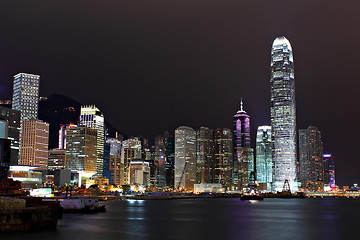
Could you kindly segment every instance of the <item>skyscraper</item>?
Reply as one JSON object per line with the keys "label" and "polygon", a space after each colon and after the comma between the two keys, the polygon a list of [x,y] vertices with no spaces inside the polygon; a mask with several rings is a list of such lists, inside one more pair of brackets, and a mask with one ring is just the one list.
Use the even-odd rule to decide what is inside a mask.
{"label": "skyscraper", "polygon": [[105,136],[104,121],[104,117],[102,113],[97,107],[93,105],[88,105],[90,106],[81,106],[80,125],[81,126],[83,126],[97,130],[97,158],[96,171],[96,175],[100,177],[103,176],[103,162],[104,146]]}
{"label": "skyscraper", "polygon": [[324,176],[323,153],[323,144],[321,140],[321,133],[318,128],[310,125],[307,129],[300,129],[299,132],[299,179],[301,182],[301,188],[316,191],[322,191],[324,187]]}
{"label": "skyscraper", "polygon": [[32,166],[36,166],[42,169],[47,169],[48,159],[48,150],[49,128],[49,124],[40,120],[32,119],[34,120],[24,120],[22,123],[22,134],[20,154],[20,165]]}
{"label": "skyscraper", "polygon": [[241,99],[241,103],[240,110],[233,116],[234,122],[234,151],[233,176],[233,182],[235,186],[240,190],[248,186],[250,174],[254,169],[254,151],[250,144],[250,117],[243,108],[243,102]]}
{"label": "skyscraper", "polygon": [[215,164],[215,169],[214,173],[215,183],[219,183],[229,190],[232,184],[233,162],[233,147],[232,130],[224,128],[226,129],[217,129],[214,133],[214,142]]}
{"label": "skyscraper", "polygon": [[215,179],[214,176],[215,165],[214,152],[214,137],[213,130],[206,127],[201,127],[197,132],[197,183],[214,183]]}
{"label": "skyscraper", "polygon": [[81,174],[87,178],[93,176],[96,172],[97,168],[97,131],[91,128],[80,126],[81,127],[73,126],[67,126],[66,131],[66,157],[65,155],[66,168],[78,171],[83,173]]}
{"label": "skyscraper", "polygon": [[20,117],[21,122],[25,120],[37,119],[38,115],[39,90],[40,76],[31,74],[24,73],[20,73],[14,76],[13,89],[13,93],[12,108],[21,112],[21,119]]}
{"label": "skyscraper", "polygon": [[331,154],[325,154],[323,155],[324,169],[324,190],[327,191],[331,190],[335,190],[336,186],[335,183],[335,159],[333,155]]}
{"label": "skyscraper", "polygon": [[20,142],[20,111],[3,107],[0,106],[0,121],[2,121],[6,122],[7,128],[8,132],[7,137],[11,142],[11,146],[10,165],[18,165],[19,160]]}
{"label": "skyscraper", "polygon": [[293,57],[292,48],[289,41],[283,36],[275,39],[272,46],[271,55],[271,77],[270,81],[271,89],[271,123],[273,147],[272,146],[273,170],[273,182],[272,191],[282,191],[285,181],[289,181],[290,189],[294,193],[298,188],[297,183],[296,150],[296,117],[295,94],[294,64]]}
{"label": "skyscraper", "polygon": [[240,108],[233,117],[234,119],[234,151],[236,151],[236,149],[240,147],[245,148],[250,148],[250,116],[243,109],[243,102],[241,98],[241,104]]}
{"label": "skyscraper", "polygon": [[195,183],[196,183],[196,131],[190,127],[184,126],[180,126],[175,131],[175,171],[174,188],[177,189],[181,188],[192,191]]}
{"label": "skyscraper", "polygon": [[272,145],[271,138],[271,127],[269,126],[259,126],[257,130],[256,145],[256,165],[257,179],[258,183],[266,183],[267,185],[267,190],[271,190],[272,174],[272,166],[273,168],[271,150]]}

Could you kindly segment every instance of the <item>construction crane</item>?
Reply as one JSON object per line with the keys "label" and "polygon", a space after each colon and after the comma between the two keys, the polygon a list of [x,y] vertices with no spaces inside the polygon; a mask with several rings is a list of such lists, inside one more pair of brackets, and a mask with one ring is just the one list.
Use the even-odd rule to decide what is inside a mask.
{"label": "construction crane", "polygon": [[180,185],[182,181],[185,171],[187,164],[187,163],[186,161],[181,175],[178,185],[179,186],[175,189],[178,190],[180,187]]}

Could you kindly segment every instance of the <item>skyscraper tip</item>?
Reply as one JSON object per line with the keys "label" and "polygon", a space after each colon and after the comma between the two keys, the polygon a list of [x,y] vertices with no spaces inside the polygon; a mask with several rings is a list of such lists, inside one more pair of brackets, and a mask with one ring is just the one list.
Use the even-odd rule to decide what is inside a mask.
{"label": "skyscraper tip", "polygon": [[292,49],[291,45],[289,41],[286,37],[282,36],[281,37],[277,37],[274,41],[272,46],[273,50],[274,48],[278,48],[285,45],[288,46],[289,50],[293,51],[292,50]]}

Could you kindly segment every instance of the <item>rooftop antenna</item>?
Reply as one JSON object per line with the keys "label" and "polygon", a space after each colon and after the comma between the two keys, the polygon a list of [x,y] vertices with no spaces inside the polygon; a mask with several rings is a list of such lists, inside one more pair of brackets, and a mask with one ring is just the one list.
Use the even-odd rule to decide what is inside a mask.
{"label": "rooftop antenna", "polygon": [[243,111],[243,101],[241,96],[241,99],[240,108],[241,106],[240,111]]}

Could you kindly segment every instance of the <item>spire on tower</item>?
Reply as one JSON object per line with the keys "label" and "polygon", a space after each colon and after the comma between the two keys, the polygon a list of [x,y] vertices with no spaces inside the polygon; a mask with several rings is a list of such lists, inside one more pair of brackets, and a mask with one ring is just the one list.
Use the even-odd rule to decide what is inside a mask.
{"label": "spire on tower", "polygon": [[243,108],[243,101],[241,96],[240,110],[240,111],[244,111]]}

